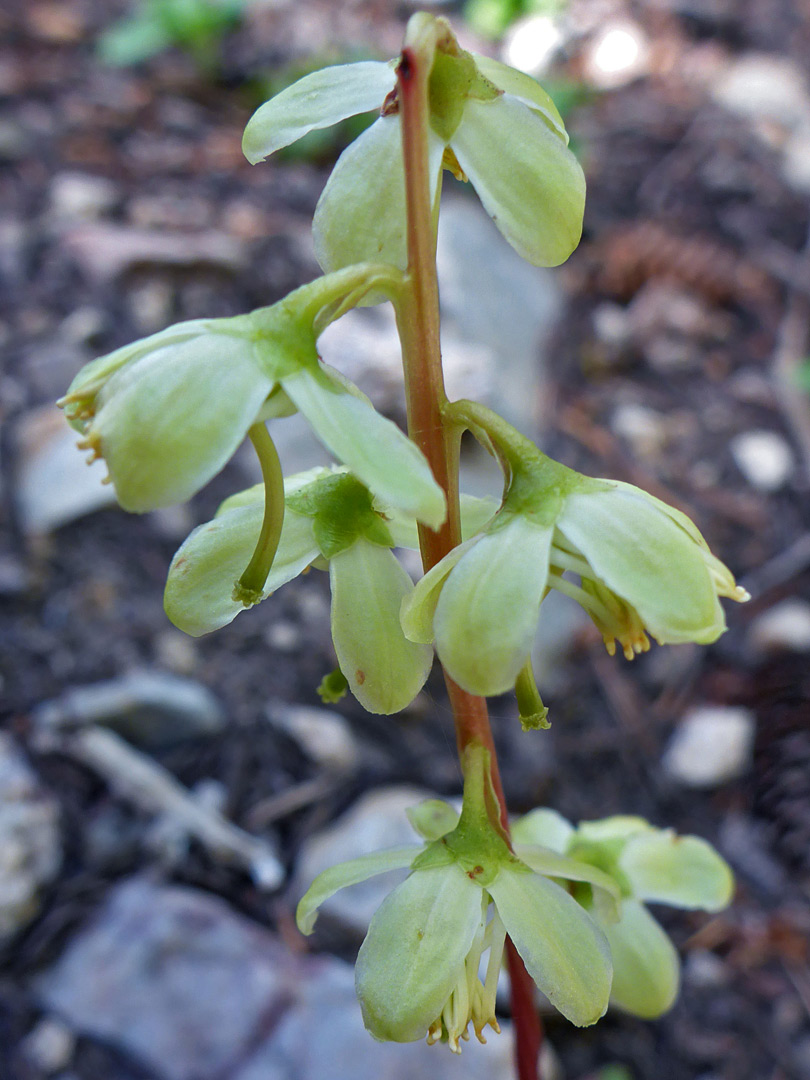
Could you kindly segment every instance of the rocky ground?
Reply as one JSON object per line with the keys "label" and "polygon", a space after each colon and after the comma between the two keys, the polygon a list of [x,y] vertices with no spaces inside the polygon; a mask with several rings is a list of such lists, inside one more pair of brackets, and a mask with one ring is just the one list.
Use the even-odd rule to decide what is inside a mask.
{"label": "rocky ground", "polygon": [[[294,902],[319,868],[356,853],[409,840],[403,809],[427,793],[458,794],[450,721],[439,678],[397,719],[366,716],[349,701],[326,710],[314,690],[331,665],[325,576],[313,572],[215,636],[192,641],[173,629],[161,610],[162,583],[174,548],[228,493],[255,480],[251,456],[241,455],[189,506],[135,518],[116,509],[53,404],[84,361],[181,318],[237,313],[274,300],[316,273],[308,221],[339,142],[326,140],[271,165],[250,168],[238,149],[242,127],[265,89],[309,65],[396,50],[410,6],[387,0],[259,4],[224,43],[217,73],[172,50],[137,68],[111,69],[96,58],[95,38],[127,5],[85,0],[9,0],[0,16],[0,398],[3,519],[0,525],[0,1080],[316,1080],[509,1075],[509,1033],[456,1059],[436,1048],[379,1046],[365,1036],[352,991],[351,958],[387,882],[333,902],[315,939],[302,940],[291,921]],[[688,511],[754,598],[729,613],[730,631],[712,648],[658,648],[632,665],[606,656],[592,628],[565,602],[546,601],[535,660],[554,726],[523,735],[508,699],[493,708],[506,788],[516,813],[544,803],[577,820],[628,811],[712,840],[734,867],[739,887],[733,907],[719,915],[660,912],[684,959],[683,994],[670,1015],[652,1024],[614,1015],[581,1032],[549,1016],[545,1080],[800,1080],[810,1076],[810,666],[810,426],[805,359],[810,351],[810,11],[787,0],[629,3],[571,0],[559,61],[549,74],[589,178],[584,244],[562,271],[533,271],[512,255],[466,191],[450,185],[439,246],[451,392],[486,398],[570,466],[636,483]],[[391,415],[401,419],[395,336],[387,314],[376,309],[342,319],[324,340],[324,356],[346,371]],[[616,19],[640,42],[634,66],[610,72],[597,49]],[[287,472],[321,460],[293,418],[277,425]],[[467,483],[478,491],[494,484],[487,464],[470,455]],[[504,47],[530,41],[523,24]]]}

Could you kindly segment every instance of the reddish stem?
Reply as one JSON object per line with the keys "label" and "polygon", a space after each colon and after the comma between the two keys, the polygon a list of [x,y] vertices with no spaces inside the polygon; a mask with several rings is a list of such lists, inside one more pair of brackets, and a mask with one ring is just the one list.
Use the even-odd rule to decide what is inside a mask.
{"label": "reddish stem", "polygon": [[[447,499],[448,517],[438,531],[420,526],[420,545],[425,572],[461,542],[458,502],[457,437],[441,416],[446,399],[439,339],[440,320],[431,183],[428,161],[428,84],[433,53],[431,45],[421,41],[416,48],[405,46],[398,67],[398,100],[405,166],[408,257],[407,284],[397,308],[397,322],[403,350],[409,434],[425,455]],[[454,716],[459,754],[473,741],[483,745],[489,752],[492,786],[498,805],[490,808],[493,823],[509,842],[508,816],[485,698],[464,692],[445,672],[445,679]],[[506,939],[511,986],[516,1068],[519,1080],[539,1080],[538,1057],[543,1032],[534,1004],[533,983],[511,941]]]}

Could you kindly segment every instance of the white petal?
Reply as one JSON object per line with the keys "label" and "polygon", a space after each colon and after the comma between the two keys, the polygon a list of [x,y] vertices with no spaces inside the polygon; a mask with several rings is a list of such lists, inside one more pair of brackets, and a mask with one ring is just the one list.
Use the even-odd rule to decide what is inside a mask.
{"label": "white petal", "polygon": [[351,116],[380,108],[397,81],[391,64],[374,61],[364,61],[357,63],[327,67],[304,77],[282,91],[260,107],[252,116],[244,132],[242,146],[245,156],[253,164],[301,138],[310,131],[330,127]]}
{"label": "white petal", "polygon": [[473,53],[479,71],[497,87],[521,101],[535,111],[540,113],[549,125],[567,146],[568,138],[563,121],[552,99],[539,83],[529,75],[492,58]]}
{"label": "white petal", "polygon": [[[377,120],[342,153],[317,204],[313,222],[313,236],[317,258],[324,271],[333,271],[352,264],[367,261],[391,263],[401,269],[405,268],[407,260],[404,175],[399,117],[392,115]],[[435,191],[439,182],[444,144],[431,130],[429,137],[431,190]]]}
{"label": "white petal", "polygon": [[437,652],[450,677],[470,693],[487,696],[511,690],[531,649],[546,581],[552,530],[538,526],[521,515],[514,515],[507,524],[480,537],[450,573],[439,597],[433,621]]}
{"label": "white petal", "polygon": [[105,385],[98,397],[97,412],[91,430],[100,436],[101,450],[109,468],[120,504],[129,511],[142,512],[186,500],[219,472],[246,436],[273,384],[259,371],[244,340],[223,334],[209,333],[177,345],[164,347],[119,370]]}
{"label": "white petal", "polygon": [[308,421],[319,439],[341,461],[385,504],[411,515],[435,528],[441,524],[445,516],[445,499],[423,454],[394,423],[379,414],[365,397],[347,392],[340,380],[328,368],[311,369],[307,367],[284,379],[284,389]]}
{"label": "white petal", "polygon": [[574,827],[561,815],[555,810],[547,808],[537,808],[515,821],[511,827],[512,839],[517,844],[532,844],[539,845],[562,854],[566,852],[568,844],[574,833]]}
{"label": "white petal", "polygon": [[631,884],[635,896],[640,900],[663,902],[677,907],[718,911],[727,906],[732,897],[734,887],[733,876],[727,864],[707,842],[695,836],[678,836],[671,830],[656,830],[631,837],[627,842],[619,859],[619,865]]}
{"label": "white petal", "polygon": [[639,491],[617,488],[612,490],[570,495],[557,522],[560,532],[576,546],[594,570],[594,575],[636,609],[649,632],[662,643],[695,642],[704,644],[714,641],[725,630],[725,620],[702,549],[688,534],[680,524]]}
{"label": "white petal", "polygon": [[405,847],[375,852],[328,868],[317,876],[299,903],[296,910],[296,921],[300,931],[307,935],[312,934],[320,906],[340,889],[360,883],[373,876],[393,870],[409,867],[415,858],[423,849],[422,845],[412,845]]}
{"label": "white petal", "polygon": [[441,867],[415,871],[389,895],[372,919],[368,934],[359,952],[356,967],[356,985],[366,1027],[377,1039],[406,1042],[423,1039],[429,1026],[439,1015],[462,972],[464,963],[481,920],[482,889],[472,882],[456,863]]}
{"label": "white petal", "polygon": [[359,539],[350,547],[330,559],[330,580],[332,595],[332,636],[339,664],[354,695],[369,712],[390,714],[405,708],[424,685],[433,662],[433,651],[430,646],[414,643],[406,639],[400,625],[399,616],[402,601],[413,589],[412,581],[391,550]]}
{"label": "white petal", "polygon": [[462,168],[472,183],[483,205],[504,236],[520,255],[535,265],[555,266],[566,260],[580,240],[586,183],[577,160],[547,124],[522,102],[506,94],[491,103],[468,101],[461,123],[452,138],[451,145]]}
{"label": "white petal", "polygon": [[487,890],[491,894],[506,929],[533,980],[554,1005],[575,1025],[586,1026],[595,1023],[604,1013],[607,1007],[611,981],[610,951],[604,934],[580,905],[561,887],[539,875],[503,868]]}
{"label": "white petal", "polygon": [[434,640],[434,628],[433,623],[436,606],[447,577],[460,560],[481,539],[476,536],[455,547],[418,582],[413,593],[404,601],[400,616],[403,630],[410,641],[429,643]]}
{"label": "white petal", "polygon": [[667,935],[641,903],[628,899],[622,903],[621,917],[618,923],[603,926],[610,947],[613,960],[613,980],[610,1002],[637,1016],[648,1019],[660,1016],[670,1008],[677,996],[679,985],[679,962],[677,954]]}
{"label": "white petal", "polygon": [[[211,632],[229,623],[246,608],[232,599],[234,586],[248,564],[260,533],[264,509],[263,486],[260,502],[231,508],[194,530],[176,553],[169,570],[164,597],[164,607],[169,618],[178,628],[195,637]],[[320,553],[313,539],[312,520],[286,510],[279,546],[263,592],[264,598],[302,572]]]}

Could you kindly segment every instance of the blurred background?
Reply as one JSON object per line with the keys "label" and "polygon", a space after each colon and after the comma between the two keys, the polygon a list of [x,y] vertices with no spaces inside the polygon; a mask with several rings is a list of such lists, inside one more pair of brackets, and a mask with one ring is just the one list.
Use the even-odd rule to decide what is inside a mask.
{"label": "blurred background", "polygon": [[[293,905],[315,873],[340,859],[411,839],[402,810],[427,795],[460,793],[451,722],[439,674],[400,717],[370,717],[350,700],[324,708],[315,688],[332,666],[326,576],[313,571],[214,636],[192,641],[167,623],[160,598],[172,551],[228,494],[257,480],[251,454],[240,454],[191,504],[137,518],[115,508],[101,462],[89,468],[54,403],[85,361],[182,318],[231,315],[272,302],[316,274],[310,219],[331,164],[370,116],[309,137],[271,161],[251,168],[239,149],[248,116],[269,95],[321,65],[396,54],[413,4],[378,0],[6,0],[0,15],[0,477],[4,512],[0,532],[0,1080],[359,1080],[511,1076],[509,1032],[455,1059],[440,1048],[375,1045],[362,1031],[350,962],[390,878],[331,901],[312,940],[298,936]],[[463,185],[447,180],[438,249],[450,394],[482,397],[571,467],[636,483],[688,512],[754,599],[728,609],[729,632],[712,647],[657,647],[632,664],[610,657],[579,608],[554,594],[545,602],[534,662],[553,728],[523,734],[511,699],[493,701],[493,722],[512,810],[549,804],[576,821],[624,811],[709,838],[732,864],[739,884],[735,905],[717,916],[657,911],[683,954],[683,992],[671,1014],[651,1024],[616,1014],[581,1032],[549,1014],[544,1080],[799,1080],[810,1077],[810,507],[810,4],[805,0],[422,0],[421,6],[450,16],[464,47],[494,55],[542,79],[564,116],[590,184],[583,243],[563,269],[539,271],[519,261]],[[399,357],[389,310],[352,312],[323,336],[323,357],[353,377],[387,414],[402,421]],[[288,474],[324,459],[293,417],[274,427]],[[470,448],[464,464],[468,490],[498,491],[495,471]]]}

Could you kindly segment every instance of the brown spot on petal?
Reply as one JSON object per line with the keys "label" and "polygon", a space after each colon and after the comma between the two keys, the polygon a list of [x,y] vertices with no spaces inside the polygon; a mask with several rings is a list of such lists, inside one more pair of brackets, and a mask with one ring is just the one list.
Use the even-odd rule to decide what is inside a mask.
{"label": "brown spot on petal", "polygon": [[366,677],[365,672],[358,668],[355,673],[355,679],[358,685],[363,685]]}

